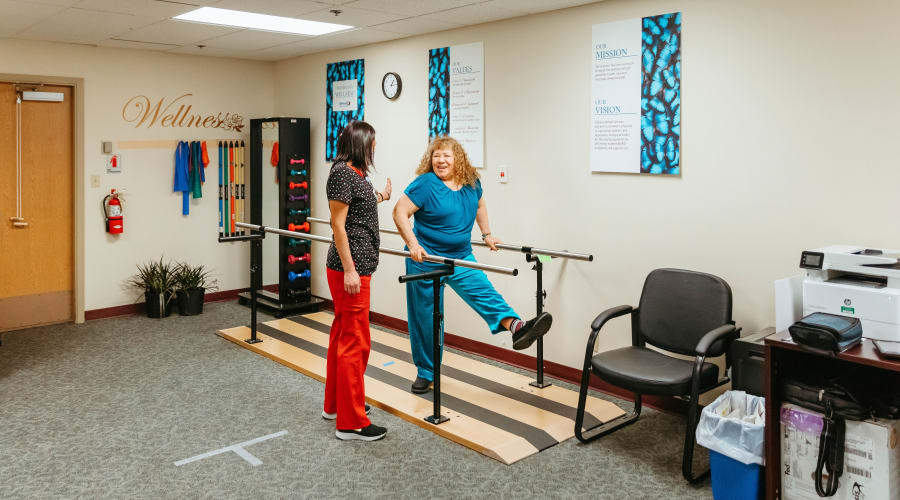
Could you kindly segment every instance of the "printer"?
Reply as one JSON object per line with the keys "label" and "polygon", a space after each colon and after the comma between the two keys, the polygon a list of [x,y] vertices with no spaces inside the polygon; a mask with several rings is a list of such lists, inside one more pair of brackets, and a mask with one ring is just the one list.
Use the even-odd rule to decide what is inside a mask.
{"label": "printer", "polygon": [[855,246],[838,245],[802,252],[800,267],[806,271],[802,286],[802,308],[803,316],[816,312],[823,312],[860,318],[865,338],[893,341],[900,341],[900,250],[877,249]]}

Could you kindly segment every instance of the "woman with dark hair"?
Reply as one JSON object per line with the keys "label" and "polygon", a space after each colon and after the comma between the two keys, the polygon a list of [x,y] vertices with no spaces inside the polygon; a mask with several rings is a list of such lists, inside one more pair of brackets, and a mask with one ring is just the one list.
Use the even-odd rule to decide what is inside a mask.
{"label": "woman with dark hair", "polygon": [[[425,253],[475,262],[471,244],[471,232],[475,222],[480,226],[483,240],[493,252],[500,240],[492,236],[486,206],[478,173],[470,163],[462,146],[453,137],[436,137],[428,147],[416,172],[418,176],[407,188],[393,209],[393,219],[412,256],[406,259],[406,273],[417,274],[433,270],[443,265],[422,261]],[[546,313],[524,322],[494,288],[483,271],[456,266],[453,274],[445,278],[447,283],[488,325],[493,335],[508,330],[512,335],[512,347],[517,350],[525,349],[549,330],[553,319]],[[412,355],[418,374],[411,388],[414,393],[427,393],[433,379],[433,335],[432,331],[433,297],[432,281],[421,280],[406,283],[408,321]],[[443,309],[443,287],[441,287],[440,308]],[[410,227],[409,218],[414,217],[416,226]]]}
{"label": "woman with dark hair", "polygon": [[391,199],[391,183],[389,178],[383,191],[377,192],[373,187],[368,175],[373,163],[375,143],[375,132],[372,126],[363,121],[353,121],[345,127],[338,138],[337,153],[329,175],[326,188],[330,211],[333,240],[327,255],[327,280],[334,304],[335,315],[329,338],[323,417],[327,419],[336,419],[336,438],[343,440],[375,441],[384,437],[387,430],[371,423],[367,417],[370,407],[365,402],[364,377],[370,350],[369,310],[370,304],[370,279],[378,264],[379,231],[377,203]]}

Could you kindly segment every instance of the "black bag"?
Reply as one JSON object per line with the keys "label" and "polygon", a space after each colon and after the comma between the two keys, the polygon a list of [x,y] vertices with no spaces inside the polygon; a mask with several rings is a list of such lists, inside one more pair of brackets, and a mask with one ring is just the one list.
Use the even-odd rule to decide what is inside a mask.
{"label": "black bag", "polygon": [[862,326],[858,318],[849,317],[820,312],[816,312],[806,316],[789,327],[790,334],[795,343],[825,351],[842,352],[861,342],[862,332]]}
{"label": "black bag", "polygon": [[[845,433],[845,420],[864,420],[874,416],[871,407],[860,401],[848,390],[839,383],[833,381],[817,386],[800,380],[784,380],[781,387],[783,400],[823,414],[823,426],[819,441],[819,449],[814,478],[816,492],[821,497],[833,496],[839,488],[839,479],[843,473]],[[823,476],[823,468],[827,473],[827,481]]]}

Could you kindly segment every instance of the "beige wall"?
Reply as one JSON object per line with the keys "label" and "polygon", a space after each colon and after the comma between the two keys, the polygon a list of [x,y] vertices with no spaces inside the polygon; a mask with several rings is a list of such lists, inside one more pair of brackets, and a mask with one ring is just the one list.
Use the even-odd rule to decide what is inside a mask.
{"label": "beige wall", "polygon": [[[217,243],[217,166],[215,142],[210,142],[210,162],[202,199],[191,202],[191,215],[181,216],[181,195],[173,192],[174,148],[115,149],[122,157],[123,173],[106,174],[106,156],[101,154],[101,141],[123,141],[249,139],[249,118],[271,115],[273,108],[273,67],[272,63],[166,54],[155,52],[12,40],[0,40],[0,73],[84,78],[84,183],[79,188],[84,199],[85,257],[84,308],[89,310],[133,303],[138,295],[134,290],[123,289],[120,283],[135,271],[135,264],[164,254],[166,258],[205,264],[214,270],[222,290],[244,287],[249,283],[247,267],[249,249],[246,243]],[[136,126],[123,120],[122,108],[132,96],[145,95],[155,102],[161,98],[167,101],[190,92],[191,112],[204,115],[228,112],[242,115],[246,126],[241,133],[216,129],[198,129]],[[124,190],[125,233],[117,237],[105,234],[100,203],[111,187]],[[100,175],[100,188],[90,187],[91,175]]]}
{"label": "beige wall", "polygon": [[[900,75],[895,63],[900,36],[891,23],[900,16],[900,4],[891,0],[856,2],[814,1],[608,1],[603,3],[356,48],[312,55],[276,63],[275,109],[282,114],[312,117],[313,213],[327,216],[324,184],[329,167],[324,160],[325,64],[355,58],[366,58],[367,88],[366,117],[377,129],[377,183],[391,176],[397,196],[410,181],[426,141],[427,49],[483,40],[485,57],[486,168],[481,171],[494,234],[506,241],[594,253],[594,263],[553,261],[546,269],[547,308],[556,318],[545,348],[548,360],[579,367],[590,321],[606,307],[637,302],[645,274],[657,267],[678,267],[710,272],[725,278],[734,289],[736,321],[748,332],[774,324],[773,280],[798,273],[799,251],[829,244],[844,243],[900,248],[900,234],[896,230],[896,199],[900,176],[892,146],[900,142],[898,86]],[[589,173],[590,42],[592,24],[664,13],[683,11],[683,176],[674,178]],[[534,274],[519,254],[475,252],[483,262],[519,267],[519,278],[491,276],[496,286],[523,316],[534,314]],[[404,271],[402,259],[385,256],[373,282],[372,309],[396,317],[406,318],[404,291],[395,278]],[[451,292],[446,311],[447,331],[496,344],[479,318]],[[382,75],[391,70],[403,77],[403,95],[395,102],[386,101],[379,89]],[[602,350],[628,344],[627,321],[621,321],[601,338]],[[317,245],[315,294],[329,296],[324,276],[324,246]],[[510,183],[497,183],[497,167],[509,165]],[[390,202],[380,208],[381,225],[390,226]],[[400,247],[399,239],[386,234],[384,244]]]}

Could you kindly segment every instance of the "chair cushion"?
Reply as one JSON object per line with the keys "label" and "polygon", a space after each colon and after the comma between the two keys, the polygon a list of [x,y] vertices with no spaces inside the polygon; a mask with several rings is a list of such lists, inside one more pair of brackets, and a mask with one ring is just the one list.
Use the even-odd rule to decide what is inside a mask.
{"label": "chair cushion", "polygon": [[[591,358],[592,372],[608,383],[640,394],[680,396],[691,394],[691,379],[694,361],[675,358],[644,347],[626,347],[600,353]],[[700,381],[700,393],[716,384],[718,377],[718,365],[706,362],[701,370]]]}

